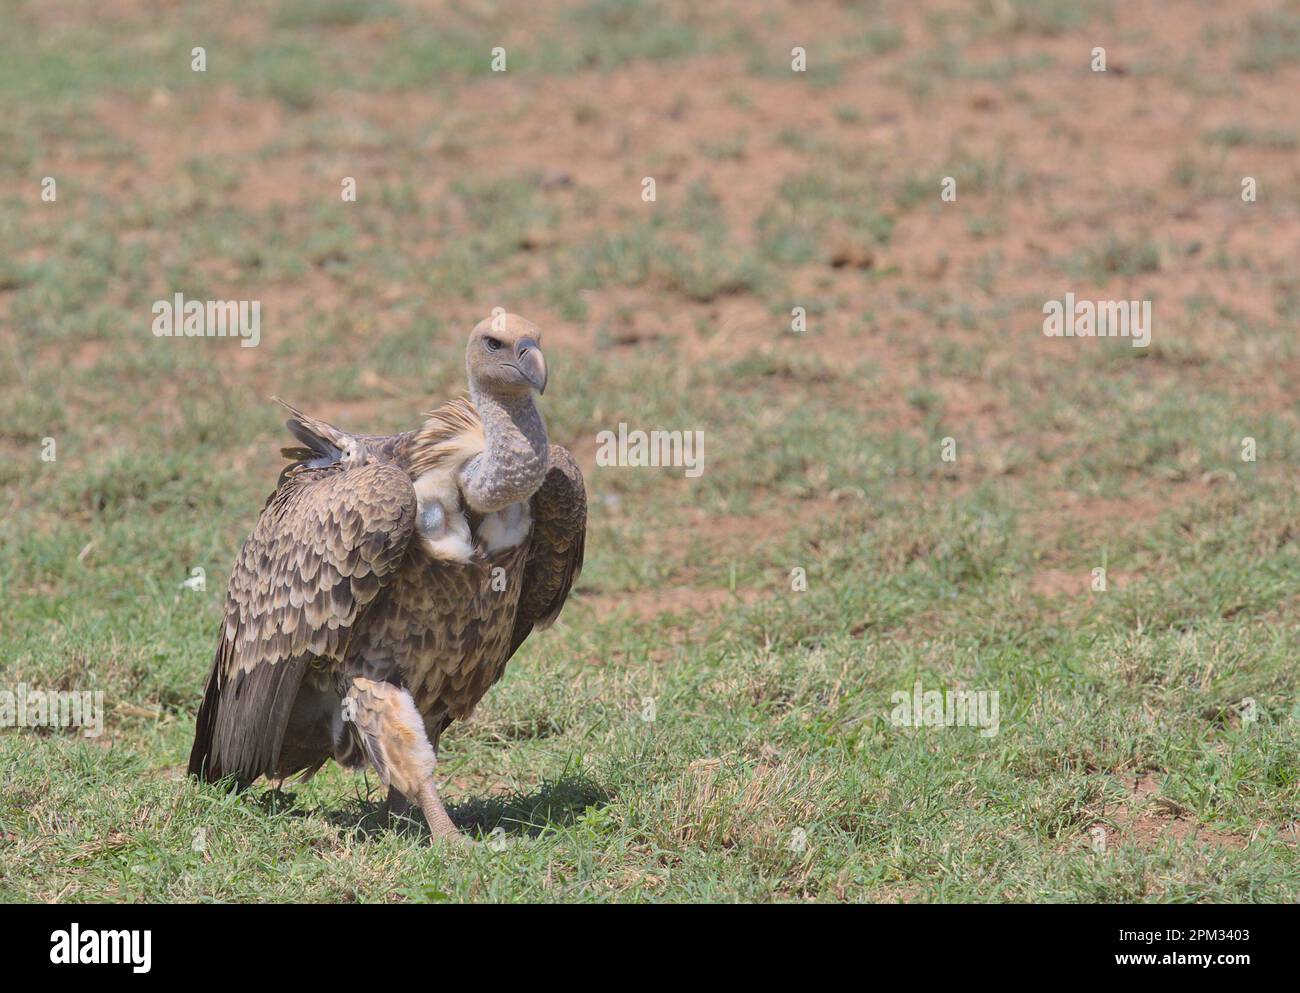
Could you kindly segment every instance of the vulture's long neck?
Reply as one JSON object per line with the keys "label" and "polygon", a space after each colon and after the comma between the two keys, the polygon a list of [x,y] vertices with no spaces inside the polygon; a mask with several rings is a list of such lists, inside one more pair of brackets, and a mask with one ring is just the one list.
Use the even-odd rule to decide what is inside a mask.
{"label": "vulture's long neck", "polygon": [[473,509],[481,513],[490,513],[530,498],[540,486],[548,470],[549,448],[546,428],[531,394],[497,396],[470,388],[471,399],[483,423],[485,438],[485,449],[467,464],[462,472],[461,485],[467,501]]}

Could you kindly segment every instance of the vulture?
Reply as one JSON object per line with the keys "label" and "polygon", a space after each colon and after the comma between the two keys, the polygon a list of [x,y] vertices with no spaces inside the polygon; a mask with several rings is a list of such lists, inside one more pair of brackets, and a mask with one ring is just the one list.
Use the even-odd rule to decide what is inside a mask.
{"label": "vulture", "polygon": [[434,774],[439,738],[452,721],[467,718],[530,633],[554,622],[583,566],[587,498],[581,473],[569,451],[551,443],[535,400],[548,383],[538,327],[519,316],[499,313],[474,327],[467,345],[468,394],[441,406],[417,429],[390,436],[353,435],[282,403],[292,416],[285,425],[303,446],[281,450],[289,461],[232,568],[217,648],[197,718],[189,774],[241,790],[257,779],[309,778],[331,757],[348,769],[371,764],[386,787],[390,814],[420,808],[434,836],[460,837],[435,789]]}

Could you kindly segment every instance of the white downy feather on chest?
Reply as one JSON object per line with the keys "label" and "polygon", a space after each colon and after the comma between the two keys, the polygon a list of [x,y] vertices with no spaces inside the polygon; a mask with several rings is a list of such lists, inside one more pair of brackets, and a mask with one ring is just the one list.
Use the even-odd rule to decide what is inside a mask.
{"label": "white downy feather on chest", "polygon": [[527,538],[530,532],[532,523],[529,501],[520,501],[495,512],[485,515],[478,530],[478,536],[488,554],[516,546]]}
{"label": "white downy feather on chest", "polygon": [[[414,483],[417,505],[417,528],[427,551],[433,558],[467,564],[473,558],[474,542],[466,516],[460,509],[461,503],[456,468],[443,466],[424,473]],[[517,545],[528,537],[532,523],[529,501],[522,501],[483,516],[477,535],[485,553],[491,554]]]}

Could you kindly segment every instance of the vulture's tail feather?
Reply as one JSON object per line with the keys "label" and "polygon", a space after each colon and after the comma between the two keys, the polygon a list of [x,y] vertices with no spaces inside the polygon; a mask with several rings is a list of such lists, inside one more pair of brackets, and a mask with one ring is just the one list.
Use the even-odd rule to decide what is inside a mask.
{"label": "vulture's tail feather", "polygon": [[272,397],[292,415],[285,423],[286,427],[304,447],[286,447],[281,449],[281,455],[287,459],[289,464],[282,470],[277,483],[277,489],[284,484],[289,474],[300,467],[319,468],[334,465],[341,461],[351,436],[327,423],[307,415],[278,397]]}
{"label": "vulture's tail feather", "polygon": [[218,683],[223,651],[226,643],[223,637],[215,655],[213,667],[205,686],[204,697],[196,718],[196,733],[189,760],[188,774],[208,782],[216,782],[224,775],[212,752],[216,729],[221,693]]}
{"label": "vulture's tail feather", "polygon": [[273,397],[292,415],[285,423],[287,428],[306,449],[285,449],[281,452],[288,457],[296,458],[305,453],[310,460],[314,456],[322,460],[314,463],[322,465],[338,461],[342,457],[350,435],[325,422],[307,415],[278,397]]}

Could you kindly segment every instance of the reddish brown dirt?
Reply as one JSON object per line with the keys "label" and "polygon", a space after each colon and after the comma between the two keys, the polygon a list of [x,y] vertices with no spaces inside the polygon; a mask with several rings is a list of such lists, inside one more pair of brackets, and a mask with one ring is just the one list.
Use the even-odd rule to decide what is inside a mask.
{"label": "reddish brown dirt", "polygon": [[1132,844],[1145,849],[1156,848],[1171,839],[1178,842],[1184,841],[1208,847],[1244,848],[1251,839],[1237,835],[1212,830],[1189,819],[1188,812],[1175,802],[1161,795],[1159,776],[1146,773],[1131,784],[1132,794],[1123,804],[1108,811],[1109,819],[1104,825],[1108,845]]}
{"label": "reddish brown dirt", "polygon": [[[929,416],[911,399],[918,390],[937,394],[936,410],[989,477],[1010,473],[1009,453],[1059,444],[1069,431],[1051,423],[1026,436],[1009,382],[1042,394],[1072,354],[1040,333],[1042,301],[1069,288],[1081,297],[1154,299],[1164,316],[1144,372],[1153,389],[1218,389],[1249,396],[1258,412],[1293,412],[1300,364],[1238,334],[1241,321],[1275,322],[1281,289],[1294,284],[1295,247],[1300,243],[1300,161],[1292,149],[1251,142],[1227,148],[1207,142],[1208,133],[1229,125],[1256,133],[1294,131],[1300,64],[1252,74],[1239,69],[1251,17],[1276,8],[1270,0],[1247,0],[1230,8],[1137,0],[1058,33],[1015,30],[1010,4],[992,4],[978,20],[966,4],[888,2],[866,22],[837,0],[764,7],[728,1],[710,12],[749,33],[751,44],[666,63],[642,61],[539,78],[507,73],[453,79],[435,89],[380,92],[324,87],[303,111],[214,75],[208,88],[104,94],[89,109],[95,122],[130,152],[127,158],[78,157],[67,143],[52,150],[49,169],[128,198],[196,195],[193,167],[215,163],[222,180],[207,184],[244,210],[301,212],[337,199],[340,177],[358,175],[364,196],[390,182],[410,184],[419,202],[446,208],[464,238],[477,232],[449,190],[458,180],[536,175],[564,223],[528,233],[515,277],[493,290],[545,326],[549,343],[578,354],[595,346],[598,329],[614,328],[612,348],[630,353],[671,340],[686,361],[719,361],[781,348],[782,316],[756,294],[723,295],[707,303],[645,287],[607,286],[586,291],[587,319],[566,321],[543,299],[521,298],[521,288],[546,269],[547,254],[645,214],[639,179],[655,175],[663,209],[680,208],[693,184],[706,184],[720,203],[734,245],[754,247],[756,221],[789,179],[814,171],[857,186],[894,225],[886,245],[855,244],[836,221],[817,260],[780,272],[792,291],[833,301],[798,347],[836,369],[850,356],[871,355],[872,382],[823,384],[833,397],[888,429],[917,430]],[[1147,526],[1169,507],[1205,499],[1208,485],[1191,465],[1189,479],[1108,501],[1062,493],[1059,508],[1023,522],[1045,551],[1028,589],[1050,597],[1087,589],[1061,535],[1090,540]],[[357,307],[357,289],[313,266],[298,279],[257,288],[285,343],[311,336],[317,315],[352,309],[362,334],[383,331],[383,308],[411,298],[434,306],[446,328],[469,327],[495,300],[423,299],[421,287],[395,279],[362,289],[369,308]],[[898,47],[847,62],[829,84],[770,69],[787,61],[791,38],[807,39],[812,59],[828,60],[837,38],[889,23],[902,33]],[[399,406],[424,407],[361,362],[357,374],[373,400],[323,405],[319,413],[362,421]],[[262,350],[233,350],[231,380],[257,397],[284,391],[270,340]],[[1086,264],[1110,238],[1156,245],[1157,261],[1147,268],[1098,274]],[[523,47],[564,21],[561,9],[542,5],[511,18],[507,41]],[[1003,176],[1001,183],[962,182],[955,205],[939,204],[937,180],[967,162]],[[362,52],[391,40],[396,25],[383,19],[331,30]],[[256,42],[275,35],[273,16],[239,9],[228,27],[233,39]],[[793,522],[713,516],[709,533],[742,541],[757,522],[771,535]],[[1246,206],[1234,193],[1243,174],[1258,178],[1262,201]],[[166,248],[166,232],[122,231],[122,242]],[[717,593],[705,586],[669,606],[712,606]],[[1092,74],[1087,65],[1092,46],[1107,45],[1110,71]],[[74,353],[74,368],[92,368],[103,352],[92,342]],[[432,240],[405,230],[415,253],[437,252]],[[957,349],[971,354],[970,364],[948,369],[942,358]],[[466,11],[430,1],[429,17],[459,16]],[[139,18],[144,6],[120,0],[110,12]],[[914,205],[898,199],[909,182],[927,191]],[[773,391],[807,390],[808,383],[774,378]],[[218,283],[235,272],[215,257],[209,273]],[[68,12],[53,5],[35,16],[55,23]],[[1186,304],[1198,298],[1213,304],[1191,318]],[[1114,586],[1144,575],[1123,565]],[[972,469],[957,469],[954,483],[969,486]],[[1190,186],[1178,178],[1191,162]]]}

